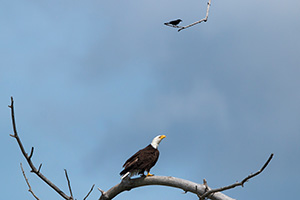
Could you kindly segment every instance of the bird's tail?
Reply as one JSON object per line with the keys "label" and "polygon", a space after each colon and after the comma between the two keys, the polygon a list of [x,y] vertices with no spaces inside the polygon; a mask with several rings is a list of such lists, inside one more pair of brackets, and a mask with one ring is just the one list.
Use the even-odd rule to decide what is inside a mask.
{"label": "bird's tail", "polygon": [[165,23],[163,24],[165,25],[169,25],[169,23],[167,22]]}
{"label": "bird's tail", "polygon": [[121,178],[122,180],[127,177],[130,173],[131,172],[128,172],[124,174]]}

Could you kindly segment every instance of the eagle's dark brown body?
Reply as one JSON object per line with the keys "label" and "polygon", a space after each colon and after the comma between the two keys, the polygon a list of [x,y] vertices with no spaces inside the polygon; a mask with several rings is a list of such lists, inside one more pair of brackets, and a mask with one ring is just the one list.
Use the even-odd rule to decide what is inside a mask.
{"label": "eagle's dark brown body", "polygon": [[148,146],[143,149],[140,150],[127,160],[123,166],[124,168],[125,169],[120,172],[120,175],[124,175],[129,172],[132,174],[130,175],[135,175],[139,174],[144,175],[145,170],[148,174],[149,173],[151,168],[155,165],[159,157],[159,151],[156,149],[150,144]]}

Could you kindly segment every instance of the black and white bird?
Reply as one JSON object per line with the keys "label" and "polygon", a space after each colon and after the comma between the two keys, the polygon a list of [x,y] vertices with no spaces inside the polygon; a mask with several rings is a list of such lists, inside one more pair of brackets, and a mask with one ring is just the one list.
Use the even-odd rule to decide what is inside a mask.
{"label": "black and white bird", "polygon": [[179,19],[176,19],[178,20],[174,20],[169,22],[163,23],[166,25],[171,25],[176,26],[183,20]]}
{"label": "black and white bird", "polygon": [[131,177],[135,175],[140,175],[144,176],[144,173],[146,170],[147,174],[146,176],[152,176],[154,175],[150,174],[150,170],[156,163],[158,159],[159,155],[158,146],[162,139],[163,139],[167,136],[163,135],[157,135],[150,144],[143,149],[142,149],[137,152],[126,161],[123,166],[125,168],[120,172],[121,178],[122,179],[123,179],[127,177]]}

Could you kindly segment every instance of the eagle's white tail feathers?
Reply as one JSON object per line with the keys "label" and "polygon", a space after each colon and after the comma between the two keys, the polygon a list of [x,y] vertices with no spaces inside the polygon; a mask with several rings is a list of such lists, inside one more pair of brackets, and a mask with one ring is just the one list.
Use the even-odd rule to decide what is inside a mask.
{"label": "eagle's white tail feathers", "polygon": [[121,178],[122,180],[128,176],[129,174],[130,176],[130,172],[128,172],[124,174]]}

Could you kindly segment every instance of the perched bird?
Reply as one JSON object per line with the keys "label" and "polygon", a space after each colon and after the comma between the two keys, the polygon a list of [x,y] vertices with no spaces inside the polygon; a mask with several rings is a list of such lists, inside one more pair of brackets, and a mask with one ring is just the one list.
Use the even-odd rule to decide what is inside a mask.
{"label": "perched bird", "polygon": [[176,19],[178,20],[174,20],[169,22],[163,23],[166,25],[170,25],[170,24],[175,26],[179,24],[182,20],[180,19]]}
{"label": "perched bird", "polygon": [[144,176],[144,173],[146,170],[147,174],[146,176],[152,176],[154,175],[150,174],[150,170],[156,163],[158,159],[159,155],[158,146],[162,139],[163,139],[167,136],[163,135],[157,135],[150,144],[143,149],[142,149],[137,152],[125,162],[123,166],[125,168],[120,172],[121,178],[122,179],[123,179],[127,177],[131,177],[135,175],[140,175]]}

